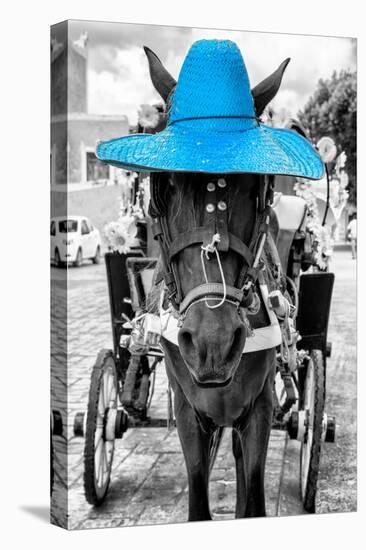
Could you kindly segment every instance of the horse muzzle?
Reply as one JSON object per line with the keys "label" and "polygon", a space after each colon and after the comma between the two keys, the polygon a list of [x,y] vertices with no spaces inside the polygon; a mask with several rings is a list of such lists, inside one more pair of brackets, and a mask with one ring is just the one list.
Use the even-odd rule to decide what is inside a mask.
{"label": "horse muzzle", "polygon": [[246,335],[246,327],[234,308],[230,304],[226,304],[219,310],[206,310],[204,304],[198,304],[190,310],[178,334],[178,341],[181,354],[195,383],[202,387],[223,387],[229,385],[239,364],[245,343]]}

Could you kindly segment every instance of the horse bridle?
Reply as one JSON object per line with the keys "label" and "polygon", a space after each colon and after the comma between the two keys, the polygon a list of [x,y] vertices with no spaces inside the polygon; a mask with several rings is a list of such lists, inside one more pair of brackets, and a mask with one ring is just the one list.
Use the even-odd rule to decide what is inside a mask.
{"label": "horse bridle", "polygon": [[[163,276],[168,293],[168,299],[182,320],[193,305],[203,301],[217,301],[233,303],[239,308],[250,308],[256,298],[254,288],[261,266],[260,259],[268,231],[270,215],[270,205],[273,200],[273,188],[274,178],[267,175],[261,178],[258,188],[256,217],[249,246],[228,230],[228,208],[225,200],[228,191],[225,176],[215,175],[209,179],[207,186],[207,193],[206,212],[210,213],[208,223],[203,226],[198,226],[171,239],[167,219],[167,212],[168,204],[164,200],[162,186],[168,184],[162,180],[164,174],[158,173],[152,173],[150,177],[150,200],[149,213],[152,219],[152,231],[154,239],[158,240],[160,246],[163,271]],[[221,283],[208,282],[207,277],[205,283],[195,287],[183,296],[177,269],[177,260],[179,253],[188,247],[201,244],[201,255],[205,254],[208,260],[211,253],[215,253],[221,269],[219,253],[232,250],[242,258],[242,266],[235,286],[227,286],[224,279]],[[213,205],[215,197],[217,205]]]}

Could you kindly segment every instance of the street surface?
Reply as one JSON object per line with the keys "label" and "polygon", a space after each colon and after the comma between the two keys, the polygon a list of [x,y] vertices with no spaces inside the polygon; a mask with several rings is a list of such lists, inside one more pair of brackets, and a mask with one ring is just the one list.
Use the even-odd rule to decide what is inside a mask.
{"label": "street surface", "polygon": [[[73,436],[73,421],[76,411],[86,411],[91,369],[100,348],[112,348],[112,338],[105,265],[68,268],[67,311],[67,350],[68,368],[67,377],[68,399],[67,405],[58,401],[57,388],[64,388],[65,374],[62,370],[62,360],[66,346],[64,341],[60,342],[54,329],[52,336],[57,356],[52,359],[52,407],[61,409],[64,418],[68,449],[67,459],[65,439],[55,436],[55,483],[53,497],[53,520],[72,529],[183,522],[187,519],[187,484],[185,467],[176,430],[169,431],[165,428],[131,429],[116,443],[110,487],[105,503],[97,508],[91,507],[84,498],[83,483],[83,439]],[[328,338],[333,343],[332,356],[328,361],[326,410],[337,419],[337,438],[335,444],[324,444],[319,475],[317,513],[356,511],[356,262],[352,260],[350,250],[336,251],[331,269],[336,275]],[[304,513],[299,497],[299,442],[288,441],[284,432],[272,430],[266,469],[267,516],[294,515]],[[210,487],[210,500],[214,520],[234,518],[235,505],[235,468],[231,448],[231,432],[227,429],[211,476]],[[66,293],[62,282],[67,270],[52,268],[53,290],[53,322],[60,326],[66,323]],[[167,383],[162,364],[157,374],[155,391],[150,412],[150,417],[166,417]],[[62,508],[68,506],[68,518],[62,518]],[[66,485],[70,493],[66,500]]]}

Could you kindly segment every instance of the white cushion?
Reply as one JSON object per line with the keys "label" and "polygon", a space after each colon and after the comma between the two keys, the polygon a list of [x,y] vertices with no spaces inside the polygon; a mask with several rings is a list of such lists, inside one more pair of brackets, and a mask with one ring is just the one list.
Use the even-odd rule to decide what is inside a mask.
{"label": "white cushion", "polygon": [[289,195],[284,195],[279,193],[279,194],[275,196],[274,204],[273,208],[277,216],[280,228],[281,230],[297,231],[302,223],[305,219],[306,201],[300,197]]}

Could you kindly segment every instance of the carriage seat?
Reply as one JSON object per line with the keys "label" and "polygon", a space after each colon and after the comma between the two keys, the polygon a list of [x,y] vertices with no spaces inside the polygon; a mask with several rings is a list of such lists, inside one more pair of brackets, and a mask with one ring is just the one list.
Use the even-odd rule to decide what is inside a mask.
{"label": "carriage seat", "polygon": [[287,267],[290,250],[294,238],[295,232],[305,230],[307,205],[305,200],[300,197],[289,195],[284,195],[281,193],[276,193],[274,200],[273,209],[277,217],[279,225],[279,230],[276,241],[277,250],[280,257],[282,268],[284,273],[287,273]]}

